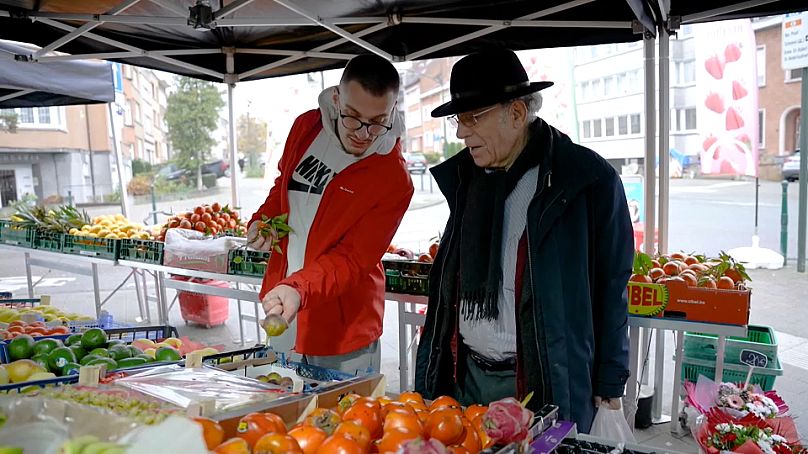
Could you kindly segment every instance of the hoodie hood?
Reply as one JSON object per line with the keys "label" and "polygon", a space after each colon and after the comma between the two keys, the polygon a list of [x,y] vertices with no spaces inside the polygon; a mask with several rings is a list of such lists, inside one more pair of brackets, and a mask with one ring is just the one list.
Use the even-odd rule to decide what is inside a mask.
{"label": "hoodie hood", "polygon": [[[374,139],[371,144],[362,157],[366,157],[375,153],[382,155],[389,154],[394,147],[396,142],[401,136],[403,132],[403,119],[397,108],[392,116],[391,130],[385,134]],[[333,86],[327,88],[321,92],[318,98],[319,108],[322,115],[322,124],[325,131],[333,137],[342,149],[338,133],[336,130],[336,121],[339,116],[338,110],[333,101],[333,96],[338,87]]]}

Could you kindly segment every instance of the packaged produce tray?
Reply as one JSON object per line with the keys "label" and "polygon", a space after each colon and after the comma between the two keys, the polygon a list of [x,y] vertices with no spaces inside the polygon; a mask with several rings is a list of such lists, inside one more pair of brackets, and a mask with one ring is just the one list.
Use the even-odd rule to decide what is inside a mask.
{"label": "packaged produce tray", "polygon": [[428,278],[432,264],[430,263],[406,260],[383,260],[382,262],[385,272],[385,287],[387,292],[417,295],[428,295]]}
{"label": "packaged produce tray", "polygon": [[41,229],[36,229],[34,239],[34,248],[47,251],[58,252],[62,252],[64,233],[57,232]]}
{"label": "packaged produce tray", "polygon": [[270,256],[270,252],[256,251],[238,248],[240,249],[230,249],[228,260],[228,274],[260,277],[264,276]]}
{"label": "packaged produce tray", "polygon": [[[777,360],[778,344],[775,331],[770,327],[749,325],[747,337],[727,337],[724,358],[725,364],[742,365],[740,358],[742,350],[753,350],[763,354],[768,358],[768,367],[774,366]],[[687,332],[684,338],[684,356],[688,358],[715,361],[718,341],[718,336],[713,335]]]}
{"label": "packaged produce tray", "polygon": [[129,260],[155,264],[163,264],[164,244],[165,243],[158,241],[125,238],[120,240],[120,246],[118,258],[124,260]]}
{"label": "packaged produce tray", "polygon": [[[682,380],[685,381],[697,382],[700,374],[715,381],[716,365],[715,361],[704,360],[691,358],[684,356],[682,366]],[[758,385],[765,391],[771,391],[774,387],[776,377],[783,375],[783,370],[780,365],[779,360],[775,360],[767,369],[755,368],[749,383]],[[723,382],[744,383],[748,373],[749,367],[745,365],[724,364]]]}
{"label": "packaged produce tray", "polygon": [[36,229],[31,226],[25,226],[6,220],[0,220],[0,242],[11,245],[33,248],[36,234]]}
{"label": "packaged produce tray", "polygon": [[63,252],[71,254],[93,257],[104,258],[117,261],[120,248],[120,239],[99,238],[95,238],[87,236],[81,236],[65,234],[64,239]]}

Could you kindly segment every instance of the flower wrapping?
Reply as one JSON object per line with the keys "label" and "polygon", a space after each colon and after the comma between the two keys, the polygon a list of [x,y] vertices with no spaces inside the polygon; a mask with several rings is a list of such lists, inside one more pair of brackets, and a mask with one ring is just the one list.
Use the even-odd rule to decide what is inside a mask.
{"label": "flower wrapping", "polygon": [[491,403],[483,418],[483,426],[486,433],[494,442],[497,445],[525,441],[529,430],[533,420],[533,413],[525,408],[519,401],[513,398],[507,398]]}

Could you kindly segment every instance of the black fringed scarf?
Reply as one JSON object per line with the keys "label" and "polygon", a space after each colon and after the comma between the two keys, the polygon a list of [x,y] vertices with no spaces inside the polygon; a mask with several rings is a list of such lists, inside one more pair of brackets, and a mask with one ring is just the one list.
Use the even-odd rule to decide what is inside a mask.
{"label": "black fringed scarf", "polygon": [[526,172],[539,164],[541,150],[538,145],[542,121],[535,121],[530,127],[530,139],[510,169],[491,171],[474,166],[466,192],[460,227],[459,248],[459,261],[448,262],[460,269],[446,271],[449,276],[459,276],[459,286],[460,310],[466,320],[473,319],[495,320],[499,317],[498,296],[502,281],[501,259],[505,201]]}

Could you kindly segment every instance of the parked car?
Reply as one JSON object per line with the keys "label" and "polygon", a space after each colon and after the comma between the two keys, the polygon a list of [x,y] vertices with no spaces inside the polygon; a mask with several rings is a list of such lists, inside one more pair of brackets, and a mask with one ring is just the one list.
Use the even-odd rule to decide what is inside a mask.
{"label": "parked car", "polygon": [[789,156],[784,159],[782,166],[782,178],[790,182],[796,181],[799,179],[800,167],[800,151],[799,149]]}
{"label": "parked car", "polygon": [[421,153],[406,153],[405,157],[407,168],[410,173],[420,174],[424,174],[428,168],[428,164],[425,156]]}
{"label": "parked car", "polygon": [[177,181],[189,176],[190,172],[177,166],[176,164],[170,163],[158,170],[155,178],[163,179],[167,181]]}
{"label": "parked car", "polygon": [[220,159],[215,161],[204,164],[202,168],[202,174],[210,173],[216,175],[217,178],[219,178],[230,175],[230,164],[225,160]]}

